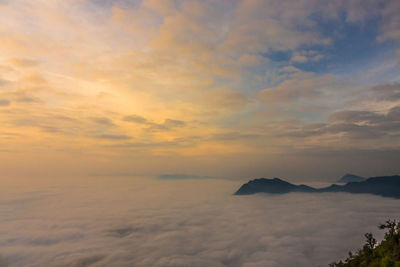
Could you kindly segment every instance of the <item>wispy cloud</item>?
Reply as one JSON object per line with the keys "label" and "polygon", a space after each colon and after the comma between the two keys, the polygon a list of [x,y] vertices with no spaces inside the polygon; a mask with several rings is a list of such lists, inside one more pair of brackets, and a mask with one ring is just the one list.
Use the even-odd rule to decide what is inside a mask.
{"label": "wispy cloud", "polygon": [[[99,165],[97,159],[83,156],[98,154],[111,165],[120,163],[127,169],[133,159],[152,157],[148,164],[137,164],[141,171],[150,173],[156,164],[162,172],[180,173],[186,171],[176,163],[173,170],[166,170],[164,163],[174,155],[192,167],[209,161],[199,161],[198,157],[209,158],[217,152],[221,169],[229,170],[229,162],[223,159],[243,157],[243,166],[251,166],[254,158],[263,157],[267,167],[258,167],[260,172],[276,165],[278,155],[296,152],[299,146],[333,150],[350,145],[355,149],[382,149],[398,146],[396,120],[380,116],[384,121],[371,123],[331,121],[332,117],[350,111],[358,111],[368,114],[386,114],[400,104],[398,85],[400,75],[396,60],[399,49],[398,1],[324,1],[308,0],[283,2],[278,0],[256,1],[241,0],[230,2],[208,1],[76,1],[68,6],[64,1],[38,2],[20,0],[2,2],[0,10],[0,51],[8,51],[0,60],[0,113],[0,122],[8,132],[16,132],[26,137],[0,142],[9,151],[25,150],[26,154],[41,154],[49,160],[58,161],[62,158],[79,158],[76,153],[89,160],[85,165],[92,169]],[[25,158],[10,158],[3,152],[7,169],[22,170],[17,167],[28,162]],[[224,176],[229,176],[238,171],[231,168]],[[204,165],[200,169],[212,171]]]}

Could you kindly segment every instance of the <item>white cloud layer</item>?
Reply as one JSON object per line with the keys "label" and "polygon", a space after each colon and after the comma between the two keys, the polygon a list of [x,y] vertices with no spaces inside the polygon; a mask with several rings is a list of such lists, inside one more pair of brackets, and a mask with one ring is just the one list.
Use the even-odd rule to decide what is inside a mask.
{"label": "white cloud layer", "polygon": [[137,178],[105,177],[94,177],[77,180],[31,181],[14,179],[13,182],[1,180],[0,193],[0,265],[5,266],[244,266],[322,266],[346,256],[349,250],[354,250],[362,245],[364,232],[371,231],[382,237],[376,226],[383,220],[396,217],[400,200],[367,195],[335,194],[291,194],[276,196],[263,195],[237,196],[231,195],[241,182],[209,180],[192,180],[170,181]]}

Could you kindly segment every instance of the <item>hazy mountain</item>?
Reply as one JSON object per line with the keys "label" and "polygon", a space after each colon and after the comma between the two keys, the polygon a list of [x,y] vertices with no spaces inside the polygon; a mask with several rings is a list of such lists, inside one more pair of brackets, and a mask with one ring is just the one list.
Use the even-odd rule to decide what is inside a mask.
{"label": "hazy mountain", "polygon": [[234,195],[244,195],[257,193],[261,192],[275,194],[280,194],[292,192],[313,192],[317,190],[317,189],[304,185],[295,185],[277,178],[270,179],[265,178],[255,179],[241,186],[241,188]]}
{"label": "hazy mountain", "polygon": [[363,177],[352,174],[346,174],[338,180],[337,183],[341,183],[358,182],[365,181],[365,178]]}
{"label": "hazy mountain", "polygon": [[277,178],[272,179],[262,178],[252,180],[245,184],[244,183],[234,195],[245,195],[259,193],[281,194],[293,192],[305,192],[309,193],[330,192],[339,192],[358,193],[373,194],[388,197],[400,198],[400,176],[396,175],[394,176],[386,176],[369,178],[361,182],[351,182],[344,185],[338,185],[334,184],[328,187],[318,189],[304,185],[295,185]]}

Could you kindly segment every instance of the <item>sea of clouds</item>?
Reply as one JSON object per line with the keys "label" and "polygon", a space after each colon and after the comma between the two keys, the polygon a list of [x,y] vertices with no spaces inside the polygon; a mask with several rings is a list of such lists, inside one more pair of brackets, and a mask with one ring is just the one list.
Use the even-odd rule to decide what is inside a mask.
{"label": "sea of clouds", "polygon": [[0,181],[0,266],[238,266],[326,266],[331,262],[346,257],[349,250],[354,250],[362,246],[364,232],[373,232],[380,240],[382,233],[376,227],[381,221],[398,216],[399,200],[369,195],[355,195],[344,193],[332,193],[310,194],[296,193],[272,196],[264,194],[245,196],[233,196],[233,192],[240,186],[240,182],[207,179],[199,180],[167,180],[131,177],[88,177],[77,179],[61,179],[45,180],[29,179]]}

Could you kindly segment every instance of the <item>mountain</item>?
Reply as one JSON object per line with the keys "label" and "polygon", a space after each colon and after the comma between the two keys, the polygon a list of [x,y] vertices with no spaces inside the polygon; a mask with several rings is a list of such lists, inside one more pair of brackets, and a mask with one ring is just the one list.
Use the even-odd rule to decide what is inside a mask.
{"label": "mountain", "polygon": [[261,178],[252,180],[245,184],[241,186],[235,195],[245,195],[263,192],[263,193],[278,194],[282,194],[292,192],[311,192],[316,191],[316,189],[305,185],[295,185],[277,178],[270,179],[264,178]]}
{"label": "mountain", "polygon": [[340,185],[332,184],[331,186],[317,189],[306,185],[295,185],[278,178],[269,179],[265,178],[254,179],[243,185],[235,192],[235,195],[246,195],[258,193],[283,194],[293,192],[318,193],[327,192],[343,192],[365,194],[372,194],[387,197],[400,198],[400,175],[395,175],[393,176],[385,176],[368,178],[361,182],[351,182],[344,185]]}
{"label": "mountain", "polygon": [[365,180],[365,178],[363,177],[352,174],[346,174],[338,180],[337,183],[342,183],[357,182],[361,182]]}

